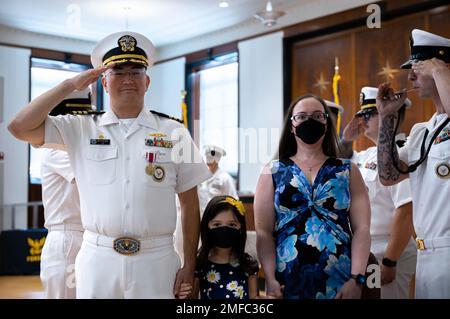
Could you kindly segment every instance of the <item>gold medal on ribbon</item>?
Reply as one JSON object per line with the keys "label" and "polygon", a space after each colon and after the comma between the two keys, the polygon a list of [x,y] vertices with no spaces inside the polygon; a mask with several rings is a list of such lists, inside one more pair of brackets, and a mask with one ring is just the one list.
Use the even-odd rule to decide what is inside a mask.
{"label": "gold medal on ribbon", "polygon": [[154,173],[154,167],[152,163],[150,163],[145,167],[145,171],[147,175],[152,176]]}
{"label": "gold medal on ribbon", "polygon": [[153,164],[156,160],[156,153],[152,152],[146,152],[145,156],[148,163],[145,168],[146,175],[153,176],[155,169],[154,165]]}

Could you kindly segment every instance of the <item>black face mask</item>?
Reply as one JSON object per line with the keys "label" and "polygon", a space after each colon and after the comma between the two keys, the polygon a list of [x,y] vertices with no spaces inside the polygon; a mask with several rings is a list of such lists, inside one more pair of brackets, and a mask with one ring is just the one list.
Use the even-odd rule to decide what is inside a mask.
{"label": "black face mask", "polygon": [[230,248],[235,246],[239,241],[240,235],[240,231],[237,229],[225,226],[214,228],[209,230],[209,235],[211,242],[211,246],[216,246],[222,248]]}
{"label": "black face mask", "polygon": [[322,123],[311,118],[303,122],[293,129],[295,129],[295,135],[301,139],[304,143],[309,144],[313,144],[317,142],[324,135],[326,131],[326,124]]}

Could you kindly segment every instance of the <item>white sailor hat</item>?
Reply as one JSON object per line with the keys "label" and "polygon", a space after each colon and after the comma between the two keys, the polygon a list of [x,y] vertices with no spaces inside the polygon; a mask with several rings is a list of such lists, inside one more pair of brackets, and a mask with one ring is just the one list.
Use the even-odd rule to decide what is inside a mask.
{"label": "white sailor hat", "polygon": [[111,64],[130,63],[149,67],[153,65],[154,61],[154,56],[155,50],[154,46],[150,40],[141,34],[135,32],[123,31],[109,35],[97,43],[91,54],[91,62],[94,68],[101,66],[101,65],[106,66]]}
{"label": "white sailor hat", "polygon": [[327,107],[332,109],[337,110],[337,112],[342,114],[344,112],[344,108],[340,105],[337,104],[333,102],[328,100],[324,100],[327,106]]}
{"label": "white sailor hat", "polygon": [[[356,114],[356,116],[361,116],[366,113],[372,112],[372,111],[376,110],[376,100],[378,92],[378,88],[374,87],[364,87],[361,89],[360,96],[360,109]],[[404,104],[407,109],[411,106],[411,102],[407,97]]]}
{"label": "white sailor hat", "polygon": [[450,39],[445,38],[419,29],[414,29],[411,33],[410,47],[411,53],[409,60],[402,64],[400,68],[406,69],[410,69],[412,64],[414,60],[419,60],[421,61],[430,59],[435,58],[442,60],[446,63],[450,63]]}
{"label": "white sailor hat", "polygon": [[62,101],[56,106],[52,110],[49,115],[53,116],[69,114],[78,115],[95,114],[100,113],[93,110],[91,102],[91,93],[89,87],[85,89],[80,91],[74,91],[70,94]]}
{"label": "white sailor hat", "polygon": [[213,158],[217,163],[221,158],[221,157],[226,155],[226,151],[222,148],[215,145],[206,145],[203,147],[204,155],[208,158]]}

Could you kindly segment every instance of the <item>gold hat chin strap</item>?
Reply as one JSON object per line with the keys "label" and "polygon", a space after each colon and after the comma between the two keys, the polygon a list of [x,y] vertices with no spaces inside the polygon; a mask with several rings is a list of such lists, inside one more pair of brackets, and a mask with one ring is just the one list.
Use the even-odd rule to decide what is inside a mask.
{"label": "gold hat chin strap", "polygon": [[367,104],[362,106],[361,105],[361,110],[367,109],[369,108],[376,107],[376,104]]}

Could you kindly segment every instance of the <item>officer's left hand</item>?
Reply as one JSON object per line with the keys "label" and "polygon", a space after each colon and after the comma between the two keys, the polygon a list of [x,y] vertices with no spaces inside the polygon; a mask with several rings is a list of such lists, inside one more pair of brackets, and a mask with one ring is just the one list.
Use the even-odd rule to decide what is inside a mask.
{"label": "officer's left hand", "polygon": [[350,279],[345,283],[341,289],[337,294],[334,299],[360,299],[362,294],[362,286],[357,283],[354,279]]}
{"label": "officer's left hand", "polygon": [[192,284],[186,283],[182,283],[180,287],[179,294],[178,292],[177,298],[180,299],[185,299],[191,297],[192,291]]}
{"label": "officer's left hand", "polygon": [[424,76],[433,77],[433,75],[436,71],[441,70],[448,69],[448,68],[444,61],[441,60],[436,58],[426,60],[422,61],[417,61],[412,63],[412,69],[416,75]]}
{"label": "officer's left hand", "polygon": [[388,284],[395,280],[396,276],[396,267],[387,267],[383,265],[381,265],[381,284],[384,285]]}
{"label": "officer's left hand", "polygon": [[173,291],[175,297],[178,297],[180,294],[182,284],[188,284],[192,285],[194,280],[194,269],[185,266],[180,269],[179,269],[177,273]]}

